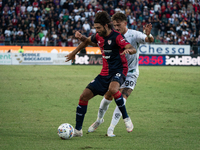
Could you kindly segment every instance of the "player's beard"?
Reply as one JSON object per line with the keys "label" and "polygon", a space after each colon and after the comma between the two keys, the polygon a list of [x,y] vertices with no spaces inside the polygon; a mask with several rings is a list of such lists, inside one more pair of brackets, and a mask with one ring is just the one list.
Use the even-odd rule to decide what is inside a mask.
{"label": "player's beard", "polygon": [[99,35],[100,36],[105,37],[107,33],[106,29],[105,28],[104,26],[104,30],[102,32],[98,33]]}

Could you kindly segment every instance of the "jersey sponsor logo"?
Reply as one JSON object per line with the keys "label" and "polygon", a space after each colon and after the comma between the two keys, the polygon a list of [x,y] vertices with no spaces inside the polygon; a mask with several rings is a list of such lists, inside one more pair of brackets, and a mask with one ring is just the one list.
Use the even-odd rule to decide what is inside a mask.
{"label": "jersey sponsor logo", "polygon": [[105,59],[110,59],[110,56],[101,56]]}
{"label": "jersey sponsor logo", "polygon": [[106,53],[111,53],[113,51],[111,50],[102,50]]}
{"label": "jersey sponsor logo", "polygon": [[112,42],[112,40],[108,40],[108,41],[109,46]]}

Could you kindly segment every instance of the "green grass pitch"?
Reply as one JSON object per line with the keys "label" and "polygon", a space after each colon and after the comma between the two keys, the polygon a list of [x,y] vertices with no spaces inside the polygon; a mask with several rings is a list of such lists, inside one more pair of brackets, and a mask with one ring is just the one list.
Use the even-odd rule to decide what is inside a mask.
{"label": "green grass pitch", "polygon": [[105,136],[108,127],[110,123],[113,111],[116,105],[113,100],[105,116],[105,122],[93,133],[87,134],[87,129],[96,119],[100,101],[103,97],[97,96],[89,101],[88,109],[85,118],[83,126],[84,137],[75,137],[70,140],[61,140],[57,134],[57,129],[59,125],[66,122],[75,126],[75,113],[80,95],[88,83],[94,79],[101,69],[101,66],[0,66],[0,150],[56,150],[60,149],[69,150],[87,149],[94,150],[173,150],[200,150],[200,67],[179,67],[181,66],[167,67],[140,66],[140,75],[135,89],[127,101],[127,111],[133,122],[134,126],[133,132],[127,133],[123,122],[121,119],[115,130],[116,137],[110,138]]}

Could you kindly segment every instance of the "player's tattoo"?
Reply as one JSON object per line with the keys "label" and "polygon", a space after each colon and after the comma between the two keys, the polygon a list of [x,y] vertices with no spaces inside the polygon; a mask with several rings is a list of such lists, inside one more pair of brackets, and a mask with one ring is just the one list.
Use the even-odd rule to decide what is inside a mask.
{"label": "player's tattoo", "polygon": [[130,95],[132,91],[132,89],[126,88],[124,88],[122,92],[122,94],[126,96],[128,99],[129,94]]}

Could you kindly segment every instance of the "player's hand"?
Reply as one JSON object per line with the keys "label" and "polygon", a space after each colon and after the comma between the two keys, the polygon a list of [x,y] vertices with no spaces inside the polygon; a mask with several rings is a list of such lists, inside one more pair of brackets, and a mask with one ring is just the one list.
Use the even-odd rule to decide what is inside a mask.
{"label": "player's hand", "polygon": [[129,54],[133,54],[134,53],[132,49],[126,49],[119,55]]}
{"label": "player's hand", "polygon": [[80,40],[82,36],[82,34],[78,31],[75,32],[75,37]]}
{"label": "player's hand", "polygon": [[145,26],[143,26],[143,32],[147,35],[149,35],[151,32],[152,26],[151,22],[150,24],[148,24]]}
{"label": "player's hand", "polygon": [[64,57],[66,57],[66,61],[64,62],[67,62],[71,60],[72,60],[73,63],[75,59],[75,55],[73,53],[69,53],[69,54]]}

